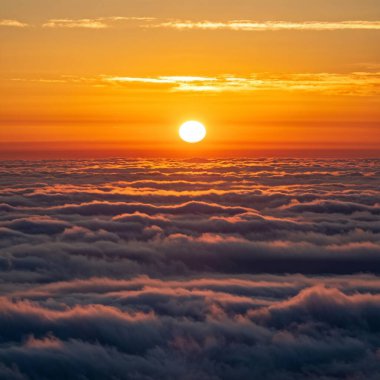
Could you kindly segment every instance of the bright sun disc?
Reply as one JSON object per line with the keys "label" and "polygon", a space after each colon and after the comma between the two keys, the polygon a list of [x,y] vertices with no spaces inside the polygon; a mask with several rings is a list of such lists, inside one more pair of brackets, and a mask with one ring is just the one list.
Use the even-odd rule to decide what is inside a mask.
{"label": "bright sun disc", "polygon": [[196,143],[202,141],[206,136],[206,130],[205,126],[201,123],[196,121],[189,121],[187,122],[186,122],[180,127],[179,134],[182,140],[189,143]]}

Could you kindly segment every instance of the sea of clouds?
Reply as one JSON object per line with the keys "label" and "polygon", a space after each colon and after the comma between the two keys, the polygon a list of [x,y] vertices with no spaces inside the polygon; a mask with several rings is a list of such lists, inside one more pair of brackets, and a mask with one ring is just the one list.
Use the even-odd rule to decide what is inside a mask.
{"label": "sea of clouds", "polygon": [[0,379],[9,380],[154,380],[158,379],[205,380],[333,380],[378,380],[380,376],[380,160],[247,159],[243,160],[114,160],[78,161],[4,161],[0,163]]}

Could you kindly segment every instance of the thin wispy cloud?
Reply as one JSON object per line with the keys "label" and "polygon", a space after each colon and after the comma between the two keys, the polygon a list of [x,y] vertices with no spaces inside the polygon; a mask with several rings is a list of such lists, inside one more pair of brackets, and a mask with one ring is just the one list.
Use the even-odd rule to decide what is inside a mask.
{"label": "thin wispy cloud", "polygon": [[69,28],[100,29],[104,29],[118,26],[120,23],[125,22],[131,23],[136,22],[144,22],[153,21],[155,18],[145,17],[123,17],[118,16],[114,17],[87,18],[77,19],[51,19],[44,23],[41,27],[48,28]]}
{"label": "thin wispy cloud", "polygon": [[148,77],[128,77],[118,76],[116,77],[105,77],[104,80],[108,82],[115,83],[136,83],[159,84],[173,84],[173,85],[185,83],[198,83],[212,82],[217,81],[217,78],[209,77],[187,76],[170,76]]}
{"label": "thin wispy cloud", "polygon": [[[41,26],[44,28],[62,28],[75,29],[79,28],[90,29],[102,29],[122,27],[149,28],[157,28],[183,30],[219,30],[242,31],[250,32],[261,31],[321,31],[356,30],[380,30],[380,21],[374,21],[358,20],[329,22],[331,21],[304,21],[300,22],[280,21],[229,20],[225,21],[217,21],[203,20],[199,21],[191,20],[169,19],[158,19],[153,17],[137,16],[115,16],[111,17],[85,18],[76,19],[66,18],[55,18],[45,21]],[[0,20],[0,26],[26,27],[31,25],[16,20],[8,19]]]}
{"label": "thin wispy cloud", "polygon": [[148,27],[165,28],[169,28],[181,30],[221,30],[244,31],[273,31],[294,30],[305,31],[303,30],[320,31],[349,30],[380,30],[380,21],[342,21],[336,22],[314,21],[297,22],[281,21],[265,21],[261,22],[246,20],[236,20],[217,22],[211,21],[172,20],[165,22],[152,25]]}
{"label": "thin wispy cloud", "polygon": [[52,19],[42,25],[43,27],[50,28],[80,28],[97,29],[101,29],[109,27],[103,22],[98,20],[88,19],[80,19],[76,20],[66,19]]}
{"label": "thin wispy cloud", "polygon": [[0,26],[7,27],[16,27],[21,28],[26,27],[29,25],[27,24],[17,20],[11,19],[0,19]]}
{"label": "thin wispy cloud", "polygon": [[354,72],[346,74],[334,73],[298,73],[286,74],[264,73],[255,73],[245,76],[236,76],[229,74],[214,76],[158,76],[144,77],[122,76],[109,76],[105,75],[90,77],[67,75],[57,77],[19,78],[12,78],[11,81],[24,82],[32,82],[44,84],[60,84],[65,85],[78,84],[97,87],[118,86],[123,88],[127,91],[149,91],[185,93],[202,93],[206,94],[231,93],[272,92],[299,92],[322,93],[331,95],[358,96],[375,96],[380,94],[380,72]]}
{"label": "thin wispy cloud", "polygon": [[171,91],[176,92],[208,92],[212,93],[229,92],[275,91],[294,91],[321,92],[348,95],[365,95],[378,94],[380,91],[380,72],[355,72],[347,74],[327,73],[308,73],[281,75],[277,75],[266,73],[249,75],[244,77],[240,76],[225,75],[212,77],[182,76],[135,77],[125,77],[121,76],[111,77],[103,77],[103,82],[126,86],[140,84],[142,88],[147,85],[151,88],[161,89],[163,85]]}

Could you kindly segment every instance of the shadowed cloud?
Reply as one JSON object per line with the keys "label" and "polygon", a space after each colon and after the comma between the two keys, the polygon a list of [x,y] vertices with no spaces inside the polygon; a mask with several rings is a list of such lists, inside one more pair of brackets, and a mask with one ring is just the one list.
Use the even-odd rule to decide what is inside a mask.
{"label": "shadowed cloud", "polygon": [[295,380],[376,379],[380,376],[379,355],[380,285],[379,160],[349,160],[239,160],[150,161],[144,160],[92,161],[35,162],[28,168],[21,162],[2,162],[0,200],[0,277],[2,284],[0,292],[0,377],[8,380],[73,379],[181,379],[228,380],[232,379]]}

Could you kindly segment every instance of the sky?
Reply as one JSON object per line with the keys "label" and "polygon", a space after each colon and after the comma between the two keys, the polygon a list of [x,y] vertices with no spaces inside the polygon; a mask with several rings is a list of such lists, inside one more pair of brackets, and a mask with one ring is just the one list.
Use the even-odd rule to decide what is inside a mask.
{"label": "sky", "polygon": [[[170,0],[67,0],[63,1],[35,0],[0,0],[0,91],[4,95],[0,112],[1,158],[96,156],[141,156],[224,155],[241,156],[260,155],[266,152],[272,155],[289,155],[291,151],[307,155],[317,151],[321,155],[375,156],[379,154],[380,132],[380,6],[377,0],[326,0],[306,2],[299,0],[174,1]],[[187,120],[200,120],[208,129],[207,139],[199,145],[191,146],[180,141],[177,132],[180,125]]]}

